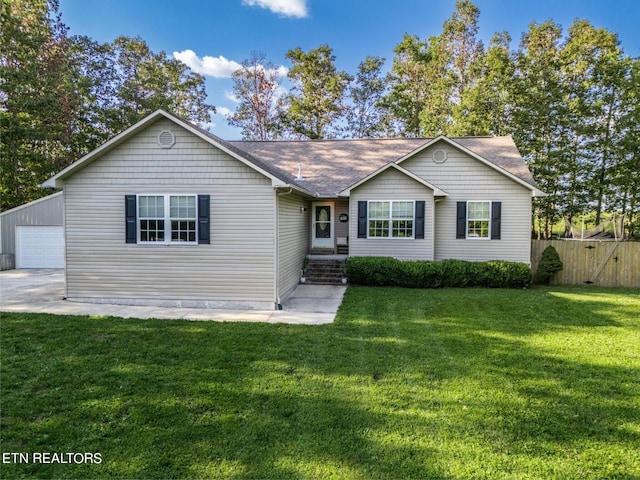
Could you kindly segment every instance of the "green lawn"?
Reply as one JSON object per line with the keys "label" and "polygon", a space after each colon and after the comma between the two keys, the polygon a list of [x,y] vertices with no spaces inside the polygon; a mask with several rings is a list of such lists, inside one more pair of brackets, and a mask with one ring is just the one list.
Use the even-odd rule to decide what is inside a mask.
{"label": "green lawn", "polygon": [[334,325],[306,326],[75,317],[28,314],[3,314],[1,326],[1,452],[78,452],[101,453],[101,464],[1,463],[1,478],[194,478],[479,479],[640,479],[640,293],[636,290],[556,287],[521,290],[450,289],[414,290],[350,287]]}

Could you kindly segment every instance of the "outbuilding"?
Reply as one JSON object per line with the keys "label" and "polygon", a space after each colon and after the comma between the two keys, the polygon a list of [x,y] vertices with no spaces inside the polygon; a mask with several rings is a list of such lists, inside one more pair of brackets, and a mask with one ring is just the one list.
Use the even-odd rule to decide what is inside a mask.
{"label": "outbuilding", "polygon": [[51,195],[0,213],[0,228],[1,238],[0,245],[2,257],[1,270],[16,268],[64,268],[65,262],[63,220],[64,216],[64,203],[63,192],[58,192]]}

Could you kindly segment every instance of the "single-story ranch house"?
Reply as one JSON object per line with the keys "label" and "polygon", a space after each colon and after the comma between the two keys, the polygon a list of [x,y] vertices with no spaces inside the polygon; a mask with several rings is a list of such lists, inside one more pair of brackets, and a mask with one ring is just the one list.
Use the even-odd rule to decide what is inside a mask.
{"label": "single-story ranch house", "polygon": [[260,142],[223,140],[165,111],[154,112],[45,182],[44,186],[64,189],[66,292],[68,300],[133,304],[163,304],[237,308],[277,308],[297,285],[305,258],[310,252],[347,252],[351,256],[392,256],[402,259],[441,260],[451,258],[479,261],[497,259],[530,263],[531,197],[542,195],[510,137],[418,138]]}

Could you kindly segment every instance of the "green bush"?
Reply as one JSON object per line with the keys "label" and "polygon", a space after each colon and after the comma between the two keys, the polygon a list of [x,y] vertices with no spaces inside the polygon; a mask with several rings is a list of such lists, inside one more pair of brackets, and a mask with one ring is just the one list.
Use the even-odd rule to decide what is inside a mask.
{"label": "green bush", "polygon": [[393,286],[409,288],[470,287],[521,288],[531,284],[531,268],[524,263],[501,261],[497,260],[486,262],[474,262],[450,259],[437,262],[431,261],[403,261],[390,257],[350,257],[346,264],[345,270],[349,283],[353,284],[373,286]]}
{"label": "green bush", "polygon": [[548,284],[554,274],[563,269],[563,264],[556,249],[552,245],[546,247],[542,254],[540,261],[538,265],[534,279],[534,283],[539,284]]}

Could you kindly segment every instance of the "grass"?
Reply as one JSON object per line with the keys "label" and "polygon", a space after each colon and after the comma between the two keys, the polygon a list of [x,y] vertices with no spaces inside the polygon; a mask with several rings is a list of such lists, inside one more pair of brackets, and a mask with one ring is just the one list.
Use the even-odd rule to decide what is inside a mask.
{"label": "grass", "polygon": [[412,290],[351,287],[333,325],[305,326],[77,317],[36,314],[3,314],[1,329],[1,452],[99,452],[101,464],[0,463],[2,478],[314,478],[363,479],[402,478],[491,479],[640,479],[640,294],[637,290],[557,287],[511,290],[460,289]]}

